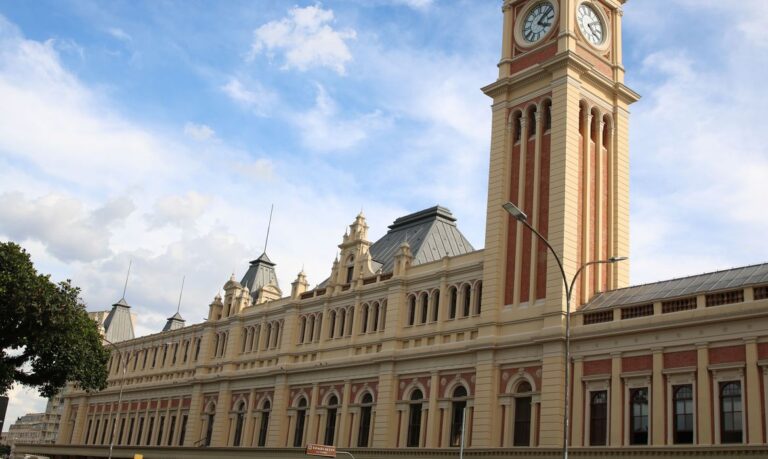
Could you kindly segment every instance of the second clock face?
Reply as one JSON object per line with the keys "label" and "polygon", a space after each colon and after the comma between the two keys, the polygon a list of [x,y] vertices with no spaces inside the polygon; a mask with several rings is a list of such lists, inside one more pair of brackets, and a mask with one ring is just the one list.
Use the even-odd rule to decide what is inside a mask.
{"label": "second clock face", "polygon": [[589,5],[583,3],[578,7],[577,16],[577,21],[581,32],[584,36],[591,44],[596,46],[601,45],[604,41],[605,36],[604,31],[604,25],[597,12]]}
{"label": "second clock face", "polygon": [[525,18],[522,29],[522,35],[526,42],[531,43],[535,43],[545,36],[553,27],[555,16],[555,8],[551,2],[547,1],[539,4],[532,8]]}

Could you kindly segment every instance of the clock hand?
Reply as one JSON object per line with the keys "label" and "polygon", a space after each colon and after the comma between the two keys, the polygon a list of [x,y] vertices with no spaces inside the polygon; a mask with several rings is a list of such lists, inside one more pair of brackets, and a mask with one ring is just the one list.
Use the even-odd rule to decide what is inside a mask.
{"label": "clock hand", "polygon": [[541,22],[544,21],[546,19],[551,10],[552,9],[549,9],[542,13],[542,14],[538,22],[538,24],[544,27],[548,26],[550,24],[549,22],[545,23]]}

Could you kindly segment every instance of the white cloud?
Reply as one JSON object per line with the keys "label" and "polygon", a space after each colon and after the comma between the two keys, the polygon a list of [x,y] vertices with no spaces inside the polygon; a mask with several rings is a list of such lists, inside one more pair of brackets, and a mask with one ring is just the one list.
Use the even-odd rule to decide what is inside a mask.
{"label": "white cloud", "polygon": [[36,199],[28,200],[24,194],[17,192],[0,194],[0,232],[17,241],[33,240],[42,242],[50,252],[62,261],[92,261],[110,255],[109,241],[111,234],[110,227],[120,222],[133,212],[134,206],[132,202],[125,198],[109,202],[102,207],[89,212],[84,209],[80,201],[69,197],[57,195],[49,195]]}
{"label": "white cloud", "polygon": [[392,4],[399,5],[403,5],[414,9],[421,10],[426,10],[430,8],[434,4],[434,0],[390,0]]}
{"label": "white cloud", "polygon": [[166,196],[156,201],[153,212],[147,217],[151,227],[160,227],[166,225],[175,225],[181,227],[191,226],[195,224],[196,220],[205,212],[211,200],[209,196],[202,195],[194,191],[190,191],[183,195]]}
{"label": "white cloud", "polygon": [[269,160],[265,158],[261,158],[256,160],[245,163],[241,163],[236,166],[238,172],[250,180],[257,179],[272,179],[274,176],[274,164]]}
{"label": "white cloud", "polygon": [[232,77],[221,89],[229,98],[241,105],[251,110],[256,114],[264,117],[275,103],[277,98],[275,94],[267,90],[259,82],[252,82],[247,87],[237,78]]}
{"label": "white cloud", "polygon": [[215,136],[215,131],[210,127],[204,124],[198,124],[190,122],[187,122],[184,127],[184,134],[197,141],[204,141],[213,139]]}
{"label": "white cloud", "polygon": [[325,10],[319,5],[291,8],[288,12],[288,17],[264,24],[254,31],[254,40],[252,44],[249,59],[253,59],[257,55],[264,52],[271,56],[277,51],[284,52],[284,68],[288,69],[293,68],[304,71],[312,67],[328,67],[342,76],[345,72],[345,65],[353,59],[346,42],[357,37],[353,29],[336,30],[331,25],[334,20],[333,10]]}
{"label": "white cloud", "polygon": [[117,27],[107,28],[107,33],[113,37],[121,41],[128,42],[132,41],[132,37],[126,32],[122,29]]}
{"label": "white cloud", "polygon": [[315,105],[310,111],[294,115],[294,122],[301,131],[303,144],[310,149],[322,151],[332,151],[347,150],[357,146],[369,136],[370,132],[381,129],[388,125],[388,121],[383,116],[381,112],[377,111],[362,115],[356,118],[346,119],[340,117],[336,102],[330,97],[322,85],[316,84],[316,92]]}

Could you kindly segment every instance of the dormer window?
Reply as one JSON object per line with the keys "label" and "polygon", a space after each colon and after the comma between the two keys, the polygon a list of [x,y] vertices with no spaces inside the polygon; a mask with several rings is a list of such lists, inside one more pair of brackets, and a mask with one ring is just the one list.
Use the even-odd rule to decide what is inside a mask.
{"label": "dormer window", "polygon": [[346,279],[345,283],[349,284],[352,283],[354,276],[354,256],[350,256],[347,260],[346,266]]}

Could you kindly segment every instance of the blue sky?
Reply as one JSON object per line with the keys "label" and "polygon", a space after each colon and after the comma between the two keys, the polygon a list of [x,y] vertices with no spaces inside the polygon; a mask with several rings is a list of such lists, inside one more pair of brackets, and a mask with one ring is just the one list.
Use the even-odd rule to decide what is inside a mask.
{"label": "blue sky", "polygon": [[[453,210],[464,233],[478,249],[483,245],[490,120],[489,101],[478,89],[495,80],[500,48],[500,2],[421,0],[206,2],[108,2],[65,1],[0,2],[0,239],[18,241],[30,250],[39,269],[80,285],[90,310],[105,309],[119,298],[129,259],[134,263],[127,298],[138,315],[138,333],[156,332],[174,311],[182,276],[187,278],[181,314],[191,322],[200,322],[210,301],[232,272],[239,276],[263,248],[270,205],[276,204],[269,249],[285,291],[303,265],[313,285],[328,276],[340,237],[362,207],[375,240],[396,217],[439,203]],[[644,96],[633,108],[631,131],[632,281],[636,283],[767,261],[768,214],[763,201],[768,192],[768,149],[754,129],[762,123],[766,98],[763,80],[768,68],[768,2],[747,0],[737,9],[715,0],[633,0],[624,7],[624,53],[628,84]],[[43,406],[31,393],[16,388],[7,420]]]}

